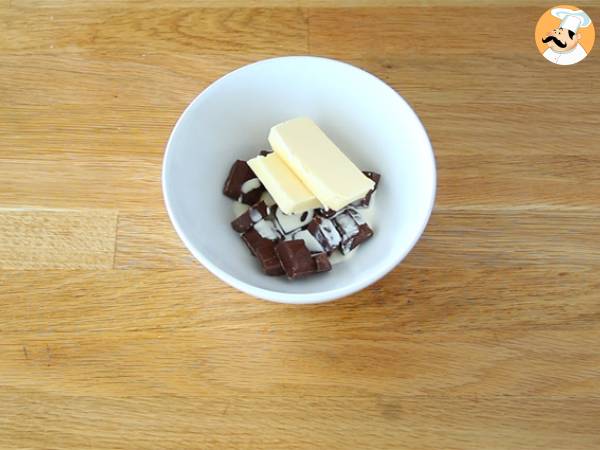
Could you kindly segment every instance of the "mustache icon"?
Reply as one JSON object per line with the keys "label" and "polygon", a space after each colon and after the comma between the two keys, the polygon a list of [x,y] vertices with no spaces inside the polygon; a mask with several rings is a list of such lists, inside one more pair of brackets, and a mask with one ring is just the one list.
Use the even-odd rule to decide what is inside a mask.
{"label": "mustache icon", "polygon": [[553,41],[557,46],[561,48],[565,48],[567,44],[562,42],[557,38],[554,36],[548,36],[544,38],[542,38],[542,42],[545,43],[549,43],[547,42]]}

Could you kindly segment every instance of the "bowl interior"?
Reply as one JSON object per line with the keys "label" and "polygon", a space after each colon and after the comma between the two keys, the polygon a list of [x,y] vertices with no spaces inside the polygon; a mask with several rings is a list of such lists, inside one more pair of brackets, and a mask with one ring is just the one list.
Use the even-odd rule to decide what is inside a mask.
{"label": "bowl interior", "polygon": [[[435,187],[435,166],[429,140],[420,122],[409,106],[388,86],[368,73],[347,64],[323,58],[307,57],[287,57],[268,60],[246,66],[220,79],[199,95],[186,110],[174,129],[167,147],[163,175],[163,187],[168,210],[177,232],[191,252],[208,268],[224,280],[253,295],[269,299],[299,303],[325,300],[349,294],[376,280],[394,267],[413,246],[425,227],[433,202]],[[376,197],[375,237],[358,249],[354,256],[328,273],[295,281],[265,276],[239,237],[228,224],[233,218],[232,201],[221,194],[222,186],[231,165],[237,159],[249,159],[268,147],[267,134],[272,125],[299,116],[310,116],[362,170],[373,170],[383,175]]]}

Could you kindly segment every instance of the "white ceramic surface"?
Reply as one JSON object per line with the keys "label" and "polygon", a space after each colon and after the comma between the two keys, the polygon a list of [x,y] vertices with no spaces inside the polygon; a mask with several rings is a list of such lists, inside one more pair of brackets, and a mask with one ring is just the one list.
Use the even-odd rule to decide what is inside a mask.
{"label": "white ceramic surface", "polygon": [[[210,271],[227,283],[253,296],[274,301],[299,304],[324,302],[352,294],[381,278],[396,266],[413,247],[424,230],[433,208],[436,184],[435,162],[429,139],[419,119],[407,103],[392,89],[376,77],[351,65],[330,59],[305,56],[291,56],[265,60],[242,67],[217,80],[200,94],[186,109],[175,126],[168,142],[164,160],[162,181],[165,200],[170,218],[178,234],[191,253]],[[222,194],[222,186],[231,165],[237,159],[249,159],[268,147],[267,136],[270,126],[297,116],[310,116],[362,170],[372,170],[383,174],[377,194],[375,236],[358,249],[354,256],[330,272],[294,281],[264,275],[242,241],[229,225],[233,217],[231,201]]]}

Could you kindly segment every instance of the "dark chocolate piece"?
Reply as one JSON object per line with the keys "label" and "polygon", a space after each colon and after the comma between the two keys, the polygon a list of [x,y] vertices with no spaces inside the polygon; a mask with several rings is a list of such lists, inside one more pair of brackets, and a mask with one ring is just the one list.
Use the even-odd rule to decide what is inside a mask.
{"label": "dark chocolate piece", "polygon": [[[257,202],[260,198],[265,189],[246,162],[238,159],[232,166],[231,168],[223,189],[223,193],[227,196],[243,203],[251,205]],[[250,185],[255,186],[253,189],[245,188],[244,184],[250,181]]]}
{"label": "dark chocolate piece", "polygon": [[282,241],[275,246],[275,251],[288,278],[293,279],[311,274],[316,272],[317,266],[303,240],[293,240],[289,241]]}
{"label": "dark chocolate piece", "polygon": [[262,195],[265,191],[265,189],[261,184],[261,186],[246,193],[242,193],[239,199],[239,201],[245,204],[252,205],[259,201]]}
{"label": "dark chocolate piece", "polygon": [[355,235],[353,239],[350,247],[350,251],[352,250],[373,236],[373,230],[369,226],[367,223],[359,225],[359,232]]}
{"label": "dark chocolate piece", "polygon": [[338,214],[333,220],[338,231],[341,236],[341,240],[340,251],[345,255],[372,236],[373,232],[369,226],[355,209],[351,208],[347,208],[347,209]]}
{"label": "dark chocolate piece", "polygon": [[223,194],[235,200],[238,200],[242,194],[242,185],[249,180],[256,177],[246,162],[247,161],[237,160],[232,166],[223,188]]}
{"label": "dark chocolate piece", "polygon": [[323,248],[324,251],[330,254],[332,252],[339,246],[342,240],[338,231],[333,223],[330,219],[318,216],[315,216],[312,221],[308,224],[307,229],[315,238]]}
{"label": "dark chocolate piece", "polygon": [[259,201],[261,196],[265,191],[264,187],[258,178],[255,176],[247,180],[243,183],[240,189],[240,195],[237,201],[247,204],[252,205]]}
{"label": "dark chocolate piece", "polygon": [[375,172],[367,171],[363,171],[363,174],[375,182],[374,188],[367,193],[363,198],[356,201],[352,204],[353,206],[367,208],[370,204],[372,195],[377,188],[381,177],[381,175]]}
{"label": "dark chocolate piece", "polygon": [[270,243],[261,245],[256,249],[256,256],[260,263],[262,267],[265,274],[272,276],[277,276],[286,274],[275,251],[275,243],[272,241],[267,241]]}
{"label": "dark chocolate piece", "polygon": [[313,255],[313,259],[315,263],[316,267],[316,272],[321,273],[319,272],[323,272],[330,271],[332,267],[328,257],[326,253],[319,253]]}
{"label": "dark chocolate piece", "polygon": [[241,235],[241,237],[249,249],[252,255],[256,256],[260,263],[264,272],[268,275],[276,276],[285,274],[274,249],[276,242],[262,237],[255,229],[251,229]]}
{"label": "dark chocolate piece", "polygon": [[267,205],[262,201],[252,206],[245,212],[233,221],[231,223],[233,229],[239,233],[242,233],[250,229],[253,225],[261,220],[267,216],[269,212]]}
{"label": "dark chocolate piece", "polygon": [[252,228],[247,231],[241,235],[242,240],[243,240],[249,249],[252,255],[256,256],[258,249],[263,246],[274,245],[273,241],[262,237],[255,229]]}

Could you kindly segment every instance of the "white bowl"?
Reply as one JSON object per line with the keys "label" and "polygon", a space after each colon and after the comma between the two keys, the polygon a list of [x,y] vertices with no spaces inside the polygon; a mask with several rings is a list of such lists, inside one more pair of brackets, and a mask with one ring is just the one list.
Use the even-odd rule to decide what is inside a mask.
{"label": "white bowl", "polygon": [[[162,182],[167,211],[176,231],[190,252],[211,272],[232,286],[252,296],[274,301],[297,304],[325,302],[355,293],[381,278],[390,271],[406,256],[424,231],[434,204],[436,181],[434,154],[425,129],[409,105],[392,89],[378,78],[351,65],[330,59],[306,56],[292,56],[265,60],[239,68],[211,84],[184,111],[174,128],[168,142],[164,159]],[[257,262],[230,226],[233,216],[232,201],[222,194],[223,183],[235,159],[249,159],[268,147],[267,134],[273,125],[298,116],[310,116],[359,168],[379,172],[383,176],[376,195],[376,218],[374,224],[374,237],[359,247],[352,258],[334,266],[330,272],[292,281],[282,277],[270,277],[263,274]]]}

